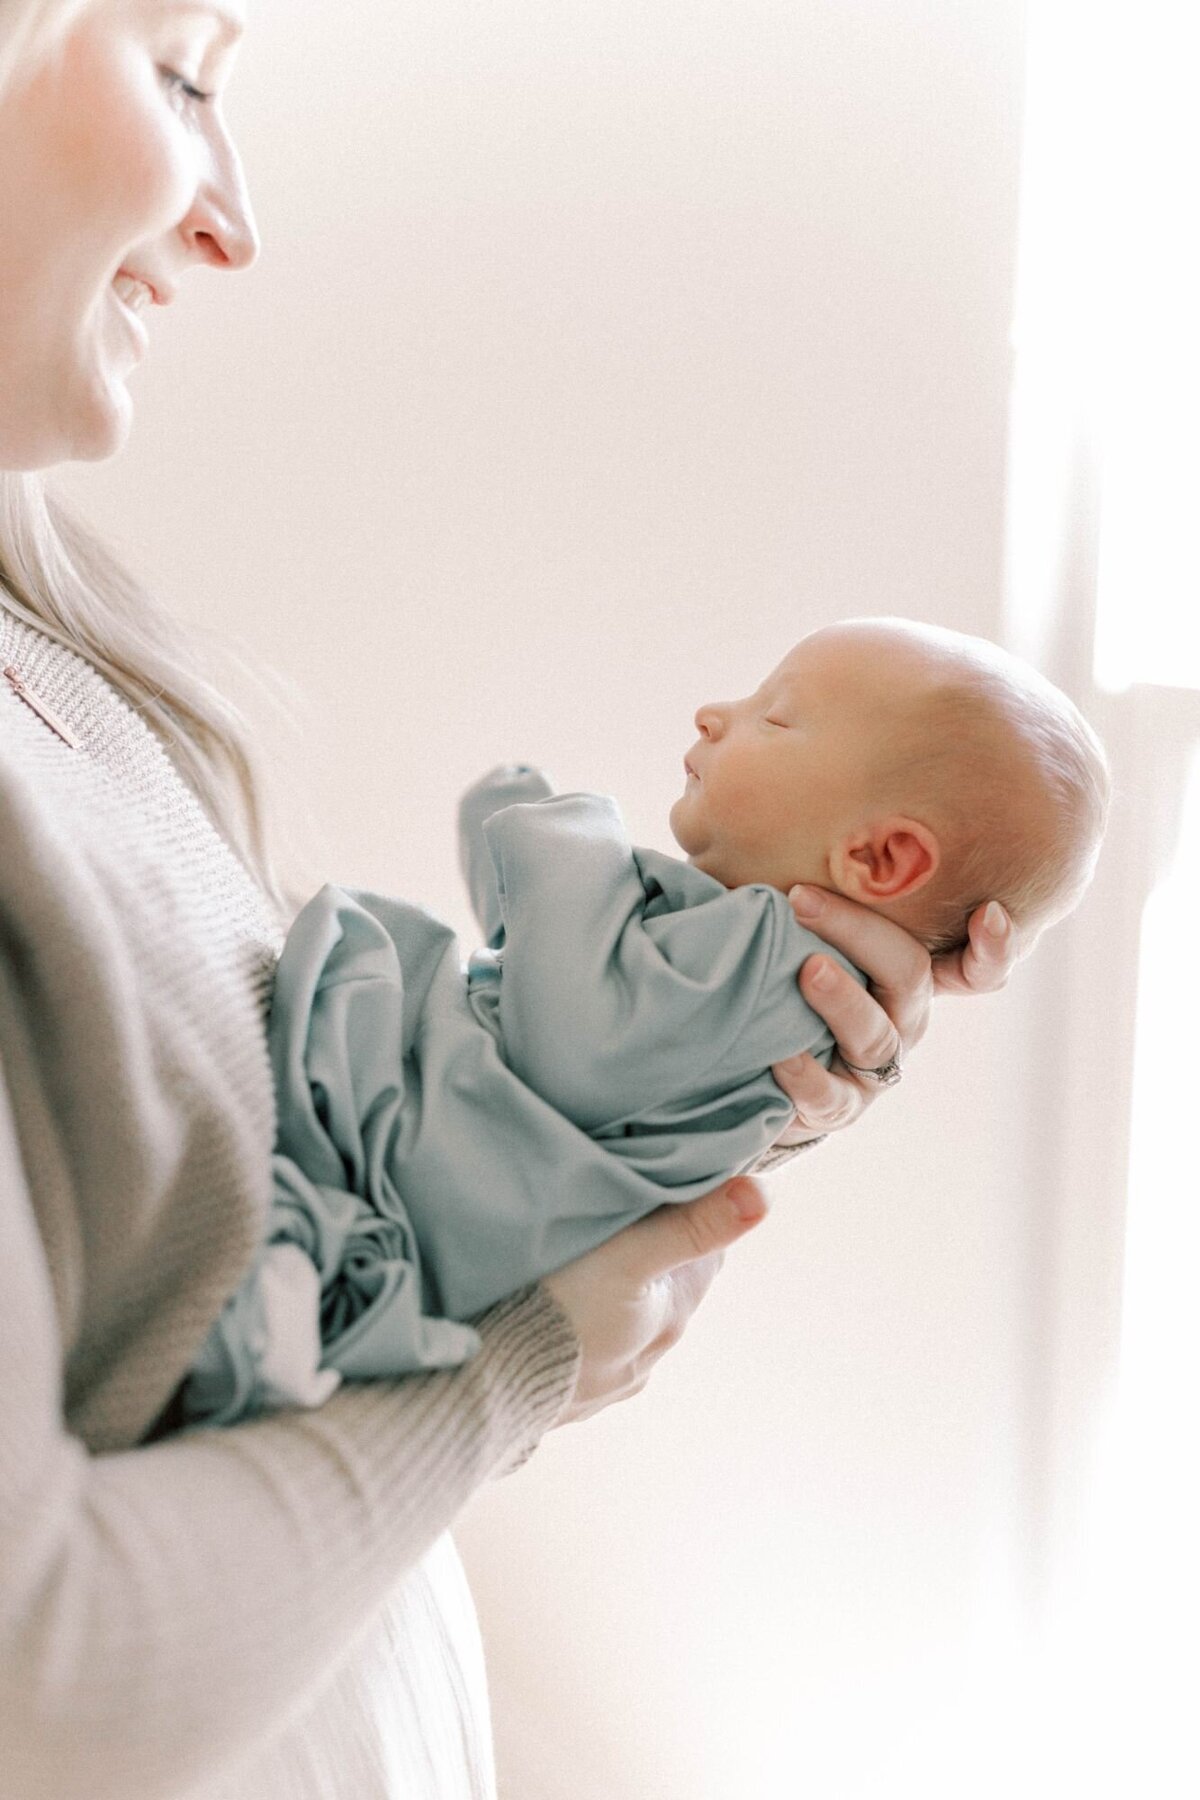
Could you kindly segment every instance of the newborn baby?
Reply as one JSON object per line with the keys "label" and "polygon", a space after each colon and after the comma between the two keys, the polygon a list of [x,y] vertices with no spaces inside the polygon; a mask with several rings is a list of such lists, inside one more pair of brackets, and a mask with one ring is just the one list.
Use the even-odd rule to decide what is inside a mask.
{"label": "newborn baby", "polygon": [[814,950],[846,960],[796,922],[785,895],[797,881],[824,886],[887,914],[936,952],[964,943],[969,915],[989,897],[1004,903],[1027,947],[1077,903],[1091,878],[1103,830],[1108,780],[1100,743],[1069,700],[1030,668],[984,641],[908,622],[874,619],[829,626],[806,637],[748,699],[702,708],[670,824],[687,861],[631,846],[613,801],[591,794],[554,795],[536,770],[500,769],[468,791],[460,808],[460,850],[473,905],[488,944],[463,971],[454,934],[417,906],[327,886],[297,916],[279,964],[270,1031],[280,1116],[271,1217],[259,1260],[214,1327],[182,1394],[187,1419],[225,1422],[271,1405],[318,1405],[342,1378],[392,1375],[462,1362],[478,1344],[467,1320],[498,1299],[560,1266],[667,1200],[687,1201],[755,1163],[791,1117],[770,1065],[805,1049],[829,1064],[832,1037],[798,992],[797,969]]}

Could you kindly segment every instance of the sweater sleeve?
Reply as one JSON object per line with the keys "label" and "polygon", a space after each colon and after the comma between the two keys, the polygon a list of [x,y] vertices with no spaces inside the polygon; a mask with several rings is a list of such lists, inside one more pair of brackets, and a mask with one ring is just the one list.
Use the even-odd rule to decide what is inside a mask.
{"label": "sweater sleeve", "polygon": [[398,1382],[348,1387],[318,1412],[278,1416],[223,1431],[199,1431],[139,1449],[93,1457],[64,1427],[55,1297],[23,1170],[6,1090],[0,1082],[0,1649],[0,1763],[6,1800],[154,1800],[184,1792],[282,1724],[356,1637],[399,1579],[445,1529],[477,1486],[521,1457],[557,1415],[573,1385],[578,1351],[565,1317],[541,1288],[528,1290],[480,1319],[482,1350],[464,1369]]}

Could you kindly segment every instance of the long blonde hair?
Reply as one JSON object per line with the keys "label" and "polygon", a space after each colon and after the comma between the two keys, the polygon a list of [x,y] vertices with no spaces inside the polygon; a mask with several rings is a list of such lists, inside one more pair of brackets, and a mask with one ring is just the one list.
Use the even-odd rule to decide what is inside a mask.
{"label": "long blonde hair", "polygon": [[[209,679],[194,643],[87,526],[56,497],[39,472],[0,471],[0,605],[85,658],[146,718],[214,823],[279,906],[283,904],[267,850],[259,785],[245,720]],[[0,0],[0,105],[16,70],[46,52],[90,0]]]}
{"label": "long blonde hair", "polygon": [[196,647],[165,609],[124,568],[93,531],[70,512],[37,474],[0,471],[0,603],[16,616],[87,659],[146,720],[220,832],[229,841],[278,906],[284,906],[267,847],[259,783],[248,730],[240,712],[210,681]]}

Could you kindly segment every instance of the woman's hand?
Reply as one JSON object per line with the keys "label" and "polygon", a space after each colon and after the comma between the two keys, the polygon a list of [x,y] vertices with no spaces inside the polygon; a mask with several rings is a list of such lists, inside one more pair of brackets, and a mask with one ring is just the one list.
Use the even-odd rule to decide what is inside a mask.
{"label": "woman's hand", "polygon": [[974,995],[1003,988],[1019,956],[1017,935],[1007,914],[995,901],[977,909],[968,923],[969,944],[960,951],[933,959],[915,938],[877,912],[820,888],[796,888],[788,895],[798,919],[838,949],[867,974],[871,986],[866,991],[830,958],[811,956],[800,971],[800,989],[806,1001],[826,1021],[836,1039],[839,1055],[828,1072],[809,1054],[776,1065],[771,1073],[796,1107],[796,1121],[780,1136],[780,1146],[801,1144],[852,1123],[877,1096],[883,1083],[855,1071],[873,1071],[905,1057],[927,1030],[931,1003],[936,994]]}
{"label": "woman's hand", "polygon": [[658,1358],[677,1342],[720,1267],[725,1249],[759,1223],[768,1210],[761,1188],[753,1181],[741,1176],[691,1203],[665,1205],[543,1280],[542,1284],[565,1312],[582,1346],[582,1361],[572,1402],[557,1423],[575,1422],[641,1390]]}
{"label": "woman's hand", "polygon": [[[812,956],[800,972],[800,991],[833,1031],[841,1058],[828,1072],[808,1054],[776,1066],[772,1072],[797,1109],[797,1119],[779,1143],[802,1143],[853,1122],[878,1094],[880,1084],[847,1068],[878,1069],[912,1049],[927,1029],[931,1001],[936,993],[977,994],[1002,988],[1017,959],[1016,934],[1001,907],[980,907],[970,920],[968,948],[933,961],[914,937],[876,912],[820,889],[795,889],[790,896],[796,915],[869,975],[867,992],[828,957]],[[709,1195],[685,1205],[666,1205],[542,1281],[568,1318],[582,1345],[582,1362],[573,1399],[558,1423],[576,1421],[641,1390],[658,1358],[678,1340],[720,1266],[726,1248],[762,1220],[768,1208],[756,1182],[740,1176]]]}

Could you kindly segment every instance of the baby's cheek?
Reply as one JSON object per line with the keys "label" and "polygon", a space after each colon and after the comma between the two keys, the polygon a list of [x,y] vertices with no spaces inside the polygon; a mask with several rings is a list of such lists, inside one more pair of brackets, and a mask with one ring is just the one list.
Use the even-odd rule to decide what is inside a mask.
{"label": "baby's cheek", "polygon": [[746,832],[758,837],[775,831],[786,815],[786,797],[782,792],[777,772],[768,764],[759,765],[748,758],[734,770],[729,771],[725,797],[728,814]]}

